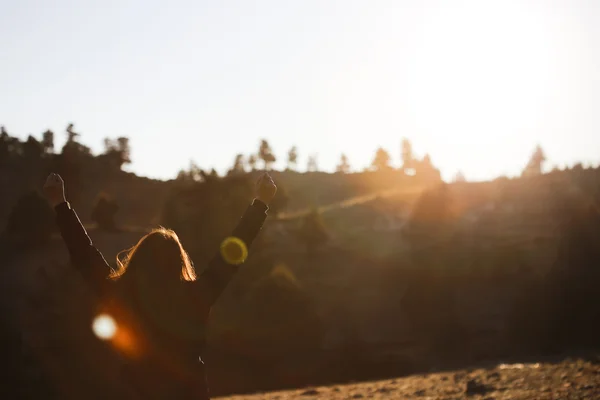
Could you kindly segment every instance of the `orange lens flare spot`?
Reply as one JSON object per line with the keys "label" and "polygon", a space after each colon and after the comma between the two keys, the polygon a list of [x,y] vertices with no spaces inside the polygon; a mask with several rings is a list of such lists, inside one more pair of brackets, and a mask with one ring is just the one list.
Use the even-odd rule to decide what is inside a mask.
{"label": "orange lens flare spot", "polygon": [[236,237],[228,237],[222,242],[220,250],[223,258],[228,264],[237,265],[243,263],[246,259],[248,255],[248,250],[246,244],[240,239]]}

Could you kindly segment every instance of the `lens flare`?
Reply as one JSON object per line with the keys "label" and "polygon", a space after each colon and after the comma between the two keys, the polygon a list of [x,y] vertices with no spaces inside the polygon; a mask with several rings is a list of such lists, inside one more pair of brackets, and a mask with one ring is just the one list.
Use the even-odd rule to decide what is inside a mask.
{"label": "lens flare", "polygon": [[103,340],[109,340],[113,338],[117,330],[117,326],[115,321],[110,315],[106,314],[99,314],[94,320],[92,325],[92,329],[95,335],[99,338]]}
{"label": "lens flare", "polygon": [[228,237],[222,242],[221,247],[221,254],[223,258],[227,263],[235,265],[243,263],[246,259],[248,255],[248,250],[246,244],[240,239],[236,237]]}

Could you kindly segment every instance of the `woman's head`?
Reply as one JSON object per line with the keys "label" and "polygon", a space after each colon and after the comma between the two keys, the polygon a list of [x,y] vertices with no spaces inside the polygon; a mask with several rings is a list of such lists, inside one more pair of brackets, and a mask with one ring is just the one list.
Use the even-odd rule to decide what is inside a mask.
{"label": "woman's head", "polygon": [[141,238],[136,245],[129,249],[125,250],[117,255],[117,270],[111,274],[111,278],[115,279],[119,279],[127,272],[128,274],[152,276],[160,279],[171,280],[171,277],[186,281],[193,281],[197,278],[194,267],[175,232],[161,227],[153,230]]}

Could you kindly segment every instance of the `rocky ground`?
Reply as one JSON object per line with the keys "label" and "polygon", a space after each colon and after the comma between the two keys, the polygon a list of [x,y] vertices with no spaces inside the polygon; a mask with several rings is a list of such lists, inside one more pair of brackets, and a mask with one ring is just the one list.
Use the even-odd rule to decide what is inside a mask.
{"label": "rocky ground", "polygon": [[559,362],[520,364],[501,364],[494,367],[419,375],[389,380],[309,388],[296,390],[226,397],[221,400],[262,400],[329,399],[409,399],[432,400],[475,399],[495,400],[508,399],[564,400],[579,399],[600,399],[600,359],[595,358],[591,360],[577,359],[569,359]]}

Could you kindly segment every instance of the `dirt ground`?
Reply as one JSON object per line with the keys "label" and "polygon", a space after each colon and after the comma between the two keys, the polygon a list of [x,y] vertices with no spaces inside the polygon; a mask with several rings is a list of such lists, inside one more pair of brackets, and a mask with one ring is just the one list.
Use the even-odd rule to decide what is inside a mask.
{"label": "dirt ground", "polygon": [[266,400],[325,399],[329,400],[340,399],[412,399],[429,400],[482,399],[486,400],[519,399],[553,400],[600,399],[600,360],[587,361],[580,359],[568,359],[561,362],[526,364],[501,364],[491,368],[455,371],[405,377],[397,379],[309,388],[296,390],[226,397],[221,400]]}

